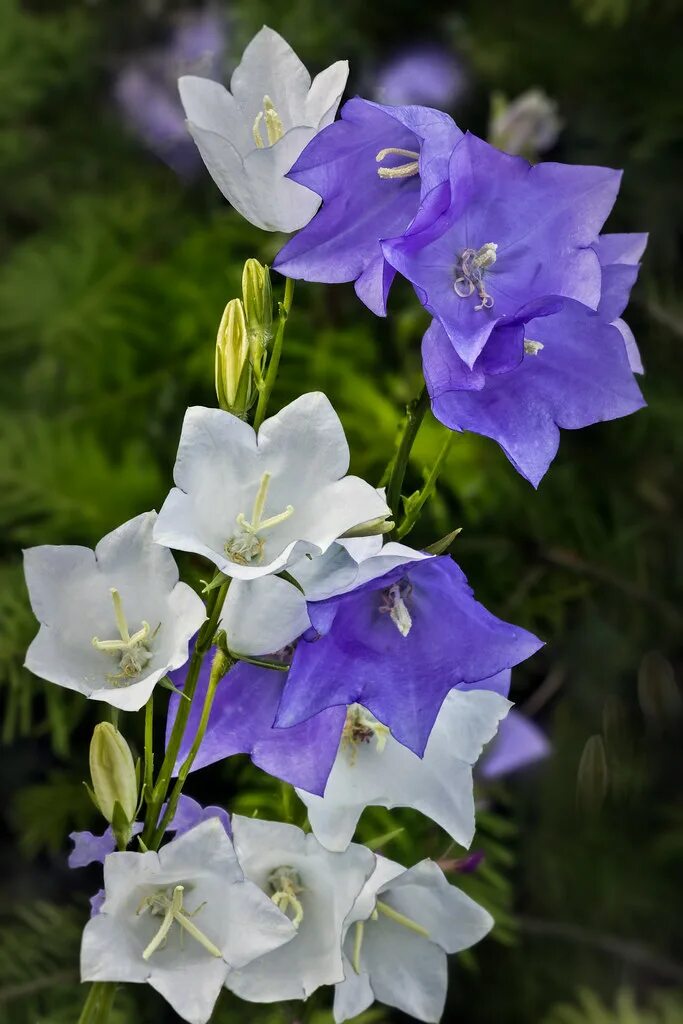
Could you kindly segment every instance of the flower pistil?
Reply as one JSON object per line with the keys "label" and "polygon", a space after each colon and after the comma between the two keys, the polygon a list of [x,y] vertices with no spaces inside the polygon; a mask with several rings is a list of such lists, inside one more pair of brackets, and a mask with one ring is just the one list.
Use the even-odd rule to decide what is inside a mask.
{"label": "flower pistil", "polygon": [[181,927],[181,943],[184,931],[200,943],[213,957],[222,958],[222,953],[212,941],[192,922],[191,918],[197,915],[206,904],[203,903],[191,913],[183,912],[183,900],[184,886],[179,884],[171,890],[160,890],[144,898],[138,907],[137,914],[140,915],[149,911],[152,916],[163,916],[162,923],[142,954],[144,960],[149,960],[154,953],[165,946],[167,937],[175,920]]}
{"label": "flower pistil", "polygon": [[113,682],[131,680],[139,674],[150,660],[152,655],[149,649],[149,643],[159,628],[152,633],[149,623],[143,620],[141,628],[131,635],[123,609],[121,598],[117,589],[112,587],[110,591],[114,607],[115,617],[120,636],[120,640],[101,640],[96,637],[92,637],[92,644],[98,650],[119,657],[120,672],[114,674],[110,677]]}
{"label": "flower pistil", "polygon": [[247,520],[246,516],[241,511],[236,518],[237,524],[240,528],[240,533],[231,536],[226,542],[224,549],[227,556],[237,564],[246,565],[254,561],[260,562],[263,556],[265,541],[259,534],[263,531],[273,527],[285,521],[295,512],[293,505],[288,505],[282,513],[262,519],[271,477],[271,473],[265,472],[262,477],[253,506],[251,520]]}
{"label": "flower pistil", "polygon": [[[256,148],[265,148],[273,145],[284,136],[285,130],[281,119],[268,95],[263,96],[263,109],[257,114],[252,127],[252,134]],[[267,143],[263,139],[263,127],[264,125]]]}
{"label": "flower pistil", "polygon": [[382,163],[389,155],[403,156],[409,158],[409,162],[393,167],[380,167],[377,171],[379,177],[383,179],[395,179],[411,177],[419,173],[419,152],[409,150],[401,148],[390,147],[382,149],[378,152],[375,159],[378,163]]}
{"label": "flower pistil", "polygon": [[455,279],[453,288],[459,297],[468,298],[476,291],[480,299],[480,304],[474,307],[476,311],[493,308],[494,299],[486,290],[484,283],[484,273],[497,262],[497,243],[487,242],[478,249],[467,248],[458,256],[456,270],[459,275]]}
{"label": "flower pistil", "polygon": [[269,877],[268,881],[272,891],[271,900],[286,916],[290,909],[294,912],[291,921],[294,927],[298,929],[304,917],[304,907],[298,895],[303,892],[300,878],[295,870],[288,866],[283,866],[274,870]]}

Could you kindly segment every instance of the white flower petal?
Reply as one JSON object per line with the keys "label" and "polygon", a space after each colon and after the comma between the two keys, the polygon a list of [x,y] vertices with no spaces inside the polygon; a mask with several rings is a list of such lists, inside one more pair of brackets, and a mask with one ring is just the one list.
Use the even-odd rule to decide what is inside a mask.
{"label": "white flower petal", "polygon": [[[435,945],[400,925],[382,917],[380,922],[369,922],[365,929],[361,963],[370,976],[370,982],[376,999],[385,1005],[394,1007],[422,1021],[437,1023],[441,1018],[444,1008],[448,982],[447,961],[445,953]],[[345,948],[348,956],[348,944]]]}
{"label": "white flower petal", "polygon": [[364,972],[356,974],[349,960],[344,956],[345,980],[335,986],[334,991],[333,1013],[335,1024],[339,1024],[357,1016],[371,1006],[375,999],[368,975]]}
{"label": "white flower petal", "polygon": [[179,1016],[190,1024],[207,1024],[210,1018],[228,972],[224,959],[210,958],[197,962],[179,963],[168,969],[153,967],[148,978],[149,985],[162,995]]}
{"label": "white flower petal", "polygon": [[150,973],[149,967],[139,954],[139,946],[133,934],[120,926],[115,919],[104,913],[98,913],[88,921],[83,932],[80,959],[80,971],[81,981],[107,981],[115,978],[119,981],[136,983],[146,981]]}
{"label": "white flower petal", "polygon": [[179,78],[178,85],[181,99],[188,121],[201,130],[219,135],[229,141],[238,154],[243,155],[254,147],[253,137],[239,105],[231,94],[223,85],[210,79],[189,75]]}
{"label": "white flower petal", "polygon": [[[286,467],[297,481],[297,488],[305,496],[314,492],[324,483],[337,481],[348,472],[350,458],[349,447],[340,419],[326,395],[319,391],[304,394],[264,421],[258,433],[258,452],[274,476],[279,469]],[[281,498],[272,490],[275,504],[284,499],[284,492]]]}
{"label": "white flower petal", "polygon": [[239,969],[293,940],[298,933],[289,920],[260,888],[250,881],[246,880],[231,887],[225,903],[225,911],[231,925],[227,930],[227,937],[222,949],[226,960],[233,969]]}
{"label": "white flower petal", "polygon": [[256,656],[276,653],[299,637],[310,626],[305,597],[294,585],[276,576],[270,575],[253,580],[245,581],[235,579],[229,588],[221,619],[220,626],[226,631],[228,648],[236,653]]}
{"label": "white flower petal", "polygon": [[247,46],[240,63],[232,75],[230,86],[233,95],[239,104],[248,123],[251,124],[262,109],[264,96],[269,96],[286,129],[303,122],[306,97],[311,84],[309,73],[288,43],[275,31],[264,25]]}
{"label": "white flower petal", "polygon": [[389,735],[382,750],[374,738],[351,747],[342,742],[322,798],[301,790],[296,791],[307,807],[312,829],[319,841],[329,849],[339,851],[345,849],[351,839],[360,815],[366,806],[411,807],[424,813],[448,832],[460,845],[469,846],[474,832],[474,805],[471,767],[511,706],[510,702],[493,692],[452,690],[441,708],[422,760]]}
{"label": "white flower petal", "polygon": [[252,210],[262,223],[265,230],[289,233],[298,230],[307,224],[320,206],[321,198],[310,189],[285,177],[301,153],[316,134],[316,129],[304,125],[292,128],[272,146],[265,148],[255,148],[244,157],[245,174],[248,181],[253,204]]}
{"label": "white flower petal", "polygon": [[333,121],[348,79],[349,69],[348,61],[343,60],[337,62],[318,74],[313,81],[306,99],[305,108],[306,123],[315,127],[320,130],[328,125]]}

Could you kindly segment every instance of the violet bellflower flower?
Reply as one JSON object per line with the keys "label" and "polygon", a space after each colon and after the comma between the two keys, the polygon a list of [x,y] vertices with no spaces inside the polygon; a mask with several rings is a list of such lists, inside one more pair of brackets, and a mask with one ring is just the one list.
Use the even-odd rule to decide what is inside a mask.
{"label": "violet bellflower flower", "polygon": [[614,203],[621,173],[608,168],[547,163],[532,166],[521,157],[507,155],[468,133],[454,148],[449,164],[450,205],[438,218],[418,218],[410,231],[383,243],[383,254],[390,264],[412,282],[423,305],[441,324],[456,353],[471,369],[491,338],[495,345],[494,373],[518,364],[527,338],[534,337],[524,330],[530,321],[557,311],[562,298],[573,299],[596,311],[601,297],[601,264],[594,247],[601,228]]}
{"label": "violet bellflower flower", "polygon": [[500,725],[496,736],[477,765],[476,773],[479,778],[490,780],[510,774],[546,759],[552,753],[552,747],[546,735],[533,720],[526,716],[523,712],[512,709]]}
{"label": "violet bellflower flower", "polygon": [[177,76],[192,74],[213,77],[219,75],[225,47],[226,29],[224,20],[212,9],[184,14],[173,28],[167,45],[149,50],[128,60],[121,69],[115,81],[114,94],[118,105],[130,126],[150,150],[182,177],[191,177],[201,166],[201,159],[187,129],[177,87]]}
{"label": "violet bellflower flower", "polygon": [[417,104],[440,108],[450,108],[461,96],[466,84],[466,78],[461,61],[454,54],[444,47],[432,44],[416,46],[394,55],[377,73],[374,85],[374,99],[380,103],[400,106],[411,104]]}
{"label": "violet bellflower flower", "polygon": [[462,134],[450,117],[439,111],[419,106],[385,106],[355,97],[343,106],[340,119],[322,131],[310,142],[289,172],[288,177],[322,197],[323,205],[311,222],[282,248],[273,265],[284,276],[311,281],[334,283],[354,281],[357,295],[376,315],[385,315],[387,296],[395,273],[382,254],[381,241],[404,233],[416,215],[421,199],[432,193],[431,201],[439,210],[448,200],[448,160],[451,150]]}
{"label": "violet bellflower flower", "polygon": [[634,340],[629,350],[625,343],[629,330],[623,320],[610,324],[580,303],[565,299],[559,312],[530,321],[526,326],[527,338],[517,364],[500,373],[494,364],[505,333],[516,328],[498,329],[471,370],[457,354],[441,324],[435,319],[424,336],[422,348],[423,368],[434,416],[451,429],[469,431],[495,439],[517,471],[536,487],[558,451],[561,429],[578,429],[633,413],[646,404],[634,379],[630,360],[638,357]]}
{"label": "violet bellflower flower", "polygon": [[360,704],[391,730],[395,739],[421,757],[445,696],[452,688],[491,688],[491,678],[531,656],[543,645],[533,634],[498,619],[476,601],[463,573],[450,557],[436,557],[398,566],[382,577],[370,580],[348,593],[307,605],[312,628],[296,646],[275,723],[283,729],[301,723],[329,707]]}

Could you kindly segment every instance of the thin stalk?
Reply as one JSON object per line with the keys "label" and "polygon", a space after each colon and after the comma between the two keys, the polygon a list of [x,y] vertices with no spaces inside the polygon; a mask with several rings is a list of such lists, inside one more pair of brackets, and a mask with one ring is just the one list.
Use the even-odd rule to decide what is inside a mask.
{"label": "thin stalk", "polygon": [[395,910],[394,908],[383,902],[378,900],[376,903],[376,910],[381,913],[398,924],[408,929],[425,938],[429,938],[429,931],[410,918]]}
{"label": "thin stalk", "polygon": [[96,982],[92,984],[77,1024],[106,1024],[115,999],[116,984],[108,982]]}
{"label": "thin stalk", "polygon": [[143,841],[148,849],[153,849],[152,836],[156,837],[158,820],[162,804],[166,797],[185,731],[204,656],[211,647],[230,582],[228,578],[218,589],[210,592],[207,602],[208,617],[199,633],[189,667],[183,692],[190,699],[180,701],[164,759],[148,805]]}
{"label": "thin stalk", "polygon": [[[399,520],[401,491],[411,450],[423,419],[429,407],[429,397],[425,386],[418,397],[407,406],[407,413],[402,435],[392,466],[387,489],[387,502],[392,511],[395,521]],[[396,531],[391,536],[394,540]]]}
{"label": "thin stalk", "polygon": [[395,536],[398,541],[408,534],[414,527],[424,506],[431,496],[435,488],[436,483],[449,453],[455,436],[450,430],[444,441],[437,457],[416,501],[411,506],[409,512],[395,530]]}
{"label": "thin stalk", "polygon": [[285,289],[283,302],[279,304],[279,319],[263,387],[260,392],[253,424],[254,430],[258,430],[265,418],[269,401],[277,375],[283,344],[286,323],[292,306],[294,291],[294,281],[290,278],[286,278]]}
{"label": "thin stalk", "polygon": [[204,738],[218,684],[231,666],[232,662],[220,649],[215,655],[199,724],[191,747],[180,769],[165,811],[151,840],[151,845],[154,849],[161,840],[169,823],[173,820],[183,787]]}
{"label": "thin stalk", "polygon": [[151,797],[153,789],[154,756],[153,747],[153,702],[154,698],[152,693],[145,707],[144,751],[144,769],[143,792],[145,799]]}

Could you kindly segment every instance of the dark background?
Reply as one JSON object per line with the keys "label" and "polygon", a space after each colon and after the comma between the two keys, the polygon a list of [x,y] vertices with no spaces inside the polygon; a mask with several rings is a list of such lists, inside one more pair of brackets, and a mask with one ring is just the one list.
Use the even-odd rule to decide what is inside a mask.
{"label": "dark background", "polygon": [[[456,59],[467,84],[451,108],[460,126],[486,135],[490,94],[540,87],[556,100],[565,126],[550,158],[625,167],[624,185],[609,229],[650,232],[650,243],[627,317],[642,348],[648,408],[625,420],[564,434],[559,455],[537,492],[518,476],[492,443],[466,434],[457,439],[438,493],[410,542],[423,545],[462,525],[454,552],[485,605],[547,639],[546,649],[514,675],[513,697],[532,714],[554,744],[552,757],[532,769],[481,788],[480,828],[473,847],[487,854],[476,873],[452,876],[495,912],[497,929],[473,954],[454,959],[446,1021],[473,1024],[679,1024],[683,1019],[683,805],[681,801],[681,497],[683,300],[681,296],[683,13],[678,0],[469,0],[463,2],[236,0],[213,8],[225,19],[224,78],[263,21],[282,32],[314,73],[340,57],[352,62],[348,94],[371,93],[383,63],[415,43],[440,43]],[[78,1015],[77,950],[89,895],[99,887],[98,872],[67,870],[68,831],[101,826],[83,788],[90,732],[102,709],[28,675],[21,664],[35,628],[22,581],[20,548],[37,543],[93,543],[120,522],[164,501],[184,409],[189,403],[212,404],[214,335],[223,307],[238,292],[242,261],[251,254],[269,262],[283,241],[252,228],[231,211],[201,167],[178,174],[159,158],[114,98],[117,79],[130,61],[172,83],[179,68],[155,64],[186,4],[123,0],[0,2],[0,662],[2,818],[6,839],[0,858],[0,1020],[20,1024],[70,1024]],[[396,287],[386,322],[377,320],[357,302],[350,286],[298,288],[275,399],[280,405],[306,390],[325,389],[341,414],[351,443],[354,472],[376,481],[392,449],[402,406],[419,388],[422,313],[408,288]],[[186,791],[204,802],[281,817],[281,789],[240,759],[192,777]],[[386,853],[407,863],[445,853],[444,835],[415,814],[369,812],[362,821],[362,839],[405,825]],[[324,991],[304,1006],[257,1007],[222,998],[215,1022],[331,1022]],[[116,1024],[177,1020],[154,992],[128,989],[117,1001]],[[415,486],[439,447],[440,429],[427,423],[409,471]],[[203,568],[188,557],[181,564],[186,579],[195,583]],[[126,734],[139,743],[141,725],[130,716]],[[400,1019],[377,1007],[365,1021]]]}

